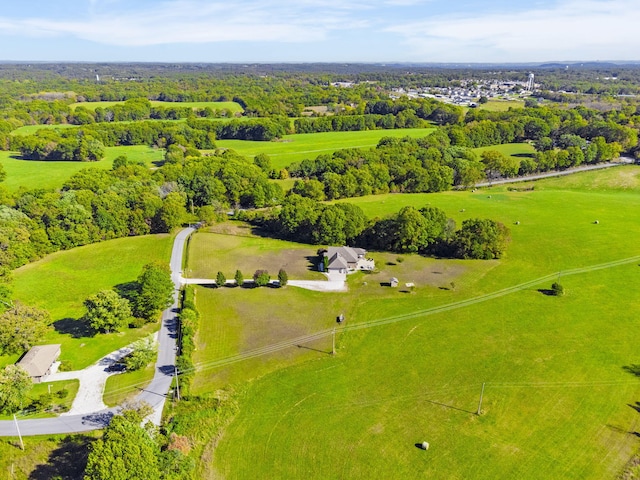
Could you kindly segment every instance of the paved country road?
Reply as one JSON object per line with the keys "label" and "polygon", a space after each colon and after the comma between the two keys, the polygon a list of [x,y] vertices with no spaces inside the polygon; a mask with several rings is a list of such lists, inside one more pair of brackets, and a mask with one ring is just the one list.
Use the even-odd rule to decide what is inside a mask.
{"label": "paved country road", "polygon": [[[171,275],[175,287],[172,305],[163,312],[161,328],[158,337],[158,355],[156,363],[156,372],[150,384],[136,397],[135,401],[143,401],[152,406],[154,411],[150,419],[159,426],[165,401],[171,385],[175,366],[177,329],[178,295],[182,279],[182,261],[186,240],[195,230],[192,226],[179,232],[174,241],[170,263]],[[41,419],[19,420],[20,433],[24,436],[50,434],[62,434],[89,431],[104,428],[120,407],[116,407],[86,414],[70,415]],[[16,424],[12,421],[0,421],[0,436],[17,436]]]}

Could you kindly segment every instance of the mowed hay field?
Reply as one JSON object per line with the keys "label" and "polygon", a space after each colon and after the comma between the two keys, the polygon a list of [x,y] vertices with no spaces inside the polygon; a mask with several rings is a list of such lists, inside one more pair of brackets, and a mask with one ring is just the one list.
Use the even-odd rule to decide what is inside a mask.
{"label": "mowed hay field", "polygon": [[[509,191],[505,188],[424,195],[392,195],[354,199],[370,216],[397,212],[402,205],[437,205],[460,223],[465,217],[497,218],[509,226],[513,237],[505,259],[487,262],[434,259],[373,253],[381,273],[349,277],[349,293],[299,292],[295,289],[198,289],[197,301],[202,313],[197,382],[198,394],[214,393],[226,379],[241,389],[240,411],[215,448],[215,460],[200,464],[202,478],[417,478],[615,478],[638,447],[639,414],[633,406],[640,400],[640,380],[624,368],[640,363],[635,333],[640,325],[640,243],[640,189],[620,187],[638,181],[640,169],[634,166],[611,169],[598,182],[595,172],[535,183],[534,191]],[[334,326],[336,313],[344,311],[347,321],[337,329],[337,356],[331,356],[331,335],[302,348],[296,347],[244,362],[214,361]],[[539,292],[559,278],[566,290],[566,297],[551,297]],[[398,289],[381,286],[393,274],[401,281]],[[481,416],[476,415],[482,382],[486,383]],[[415,447],[423,440],[432,445],[427,452]],[[404,282],[416,280],[415,291],[404,288]],[[607,262],[630,259],[615,266]]]}
{"label": "mowed hay field", "polygon": [[112,168],[113,160],[119,156],[124,155],[131,160],[141,160],[151,167],[164,160],[164,149],[153,148],[146,146],[123,146],[119,147],[105,147],[105,158],[97,162],[49,161],[42,161],[22,160],[17,152],[0,152],[0,162],[7,174],[7,179],[2,183],[10,190],[15,190],[22,186],[30,189],[40,188],[53,189],[60,188],[67,179],[77,172],[86,168],[106,170]]}
{"label": "mowed hay field", "polygon": [[267,142],[236,140],[219,140],[215,142],[218,147],[232,149],[241,154],[250,157],[263,153],[269,154],[273,168],[279,169],[288,167],[291,163],[308,159],[313,159],[322,154],[331,154],[336,150],[348,148],[368,148],[375,147],[381,138],[386,137],[402,138],[407,136],[417,138],[424,137],[435,131],[435,128],[419,128],[413,129],[377,130],[346,132],[324,132],[318,133],[286,135],[279,141]]}

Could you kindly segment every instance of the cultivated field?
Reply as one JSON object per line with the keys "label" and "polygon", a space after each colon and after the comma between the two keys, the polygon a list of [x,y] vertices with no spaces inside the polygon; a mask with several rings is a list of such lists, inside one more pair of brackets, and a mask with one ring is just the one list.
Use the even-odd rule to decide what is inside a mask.
{"label": "cultivated field", "polygon": [[384,137],[402,138],[408,136],[417,138],[426,136],[433,132],[436,128],[410,129],[377,130],[346,132],[326,132],[306,134],[285,135],[280,141],[268,142],[233,140],[219,140],[215,143],[218,147],[232,149],[243,155],[251,157],[264,152],[270,156],[273,167],[277,169],[284,168],[296,161],[315,158],[321,154],[330,154],[337,150],[347,148],[366,148],[375,147],[380,139]]}
{"label": "cultivated field", "polygon": [[[506,258],[492,262],[433,259],[404,255],[374,254],[380,273],[350,277],[348,293],[318,293],[293,289],[198,289],[197,300],[202,316],[196,361],[201,368],[194,385],[198,394],[212,393],[228,381],[241,388],[240,411],[216,448],[215,461],[203,464],[203,477],[260,478],[425,478],[615,478],[637,447],[638,413],[633,407],[640,398],[640,380],[624,368],[639,363],[633,334],[640,325],[637,286],[640,282],[640,199],[638,166],[536,182],[534,191],[510,191],[505,187],[476,191],[418,195],[391,195],[353,199],[370,216],[397,212],[402,205],[437,205],[460,223],[464,218],[485,217],[500,220],[511,228],[512,238]],[[225,357],[324,330],[329,335],[301,347],[289,347],[274,355],[231,364]],[[337,331],[338,356],[331,357],[331,328],[342,311],[348,320]],[[568,293],[563,297],[546,296],[542,291],[559,278]],[[482,382],[486,384],[481,416],[476,415]],[[402,285],[397,290],[382,285],[395,275]],[[427,453],[414,446],[423,440],[432,443]],[[417,283],[415,290],[404,288],[405,281]]]}
{"label": "cultivated field", "polygon": [[124,147],[106,147],[105,152],[105,158],[98,162],[48,161],[21,160],[16,152],[0,151],[0,161],[8,175],[3,184],[10,190],[16,190],[20,187],[25,187],[30,189],[41,188],[53,189],[61,187],[64,181],[77,172],[85,168],[104,169],[110,169],[115,158],[121,155],[125,155],[131,160],[142,160],[151,167],[155,166],[158,162],[162,162],[164,158],[164,150],[145,146],[128,146]]}

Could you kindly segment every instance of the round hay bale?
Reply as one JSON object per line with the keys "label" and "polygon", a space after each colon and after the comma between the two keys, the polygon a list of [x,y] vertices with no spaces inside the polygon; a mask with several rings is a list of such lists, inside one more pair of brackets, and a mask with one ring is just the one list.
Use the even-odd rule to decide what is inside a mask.
{"label": "round hay bale", "polygon": [[424,440],[421,444],[421,448],[424,450],[428,450],[429,448],[429,443],[425,441]]}
{"label": "round hay bale", "polygon": [[516,221],[515,224],[516,225],[520,225],[520,221]]}
{"label": "round hay bale", "polygon": [[592,223],[597,224],[599,224],[599,222],[600,221],[596,220]]}

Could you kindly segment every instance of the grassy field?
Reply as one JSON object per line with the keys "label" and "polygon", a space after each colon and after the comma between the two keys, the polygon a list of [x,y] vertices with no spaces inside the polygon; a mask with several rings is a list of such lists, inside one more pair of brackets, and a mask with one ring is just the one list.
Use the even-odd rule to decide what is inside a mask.
{"label": "grassy field", "polygon": [[103,401],[107,406],[111,407],[119,405],[128,400],[131,400],[140,393],[140,389],[144,388],[152,379],[155,373],[155,359],[154,362],[148,365],[146,368],[131,372],[130,371],[120,374],[108,376],[103,397]]}
{"label": "grassy field", "polygon": [[273,278],[277,277],[278,272],[282,267],[286,270],[290,278],[320,280],[325,278],[319,273],[311,270],[311,262],[316,256],[317,248],[251,235],[249,228],[244,236],[229,234],[209,233],[205,230],[200,231],[191,238],[189,245],[187,268],[184,275],[194,278],[215,278],[218,271],[222,271],[228,279],[233,279],[236,270],[240,270],[246,278],[250,278],[256,270],[261,269],[267,270]]}
{"label": "grassy field", "polygon": [[[182,108],[189,107],[195,109],[202,109],[208,107],[212,108],[214,110],[221,110],[226,109],[230,110],[234,113],[244,111],[241,105],[235,102],[177,102],[155,101],[151,101],[151,106],[176,107]],[[71,108],[81,106],[90,110],[94,110],[99,107],[106,108],[118,104],[122,104],[125,102],[113,101],[101,101],[99,102],[82,102],[71,104]]]}
{"label": "grassy field", "polygon": [[479,108],[492,111],[506,111],[512,108],[524,108],[524,100],[504,100],[490,99],[487,103],[478,105],[478,109]]}
{"label": "grassy field", "polygon": [[53,435],[30,437],[23,437],[25,449],[21,450],[18,438],[0,438],[0,478],[9,480],[69,479],[82,479],[88,453],[88,446],[100,433],[90,433],[81,435]]}
{"label": "grassy field", "polygon": [[[74,369],[84,368],[109,353],[151,333],[158,325],[151,324],[139,329],[126,329],[119,333],[91,337],[79,335],[83,330],[79,319],[84,313],[83,301],[89,296],[103,289],[110,289],[119,284],[134,281],[141,272],[143,265],[152,261],[169,261],[172,237],[168,235],[152,235],[140,237],[118,239],[55,253],[37,262],[29,264],[14,271],[14,285],[15,297],[26,304],[39,306],[48,310],[56,329],[42,339],[43,343],[62,343],[61,360]],[[10,362],[12,357],[0,357],[0,365]]]}
{"label": "grassy field", "polygon": [[526,143],[512,143],[510,144],[505,144],[486,147],[481,147],[473,149],[479,156],[483,151],[491,150],[495,150],[500,152],[507,156],[512,156],[521,158],[525,156],[529,156],[533,155],[536,151],[532,144]]}
{"label": "grassy field", "polygon": [[280,141],[270,142],[265,142],[234,140],[219,140],[215,143],[218,147],[232,149],[243,155],[251,157],[264,152],[270,156],[273,167],[277,169],[285,168],[293,162],[314,158],[321,154],[330,154],[339,149],[352,148],[366,148],[375,147],[380,139],[385,136],[399,138],[407,136],[418,138],[426,136],[433,132],[435,128],[411,129],[377,130],[346,132],[327,132],[308,134],[285,135]]}
{"label": "grassy field", "polygon": [[[216,448],[214,461],[205,462],[203,478],[276,478],[366,478],[615,478],[638,446],[636,436],[640,421],[635,405],[640,399],[640,381],[623,367],[639,363],[633,334],[640,325],[637,286],[640,282],[640,191],[637,187],[640,169],[629,166],[606,171],[538,182],[534,191],[509,191],[506,186],[487,190],[419,195],[391,195],[353,199],[369,216],[397,212],[402,205],[433,205],[442,208],[459,223],[466,217],[487,217],[502,221],[511,228],[512,240],[504,260],[487,262],[449,260],[373,253],[380,272],[351,276],[348,293],[320,293],[294,289],[197,289],[197,303],[202,312],[196,362],[202,368],[194,386],[198,394],[213,392],[226,382],[245,386],[240,411]],[[348,321],[337,333],[338,355],[331,357],[331,336],[268,356],[215,367],[213,361],[332,327],[337,312],[344,312]],[[392,276],[416,283],[414,292],[382,286]],[[559,277],[568,294],[564,297],[550,297],[541,292]],[[632,262],[597,270],[592,266],[635,256]],[[482,385],[486,382],[481,416],[475,415]],[[427,453],[413,446],[423,440],[432,443]],[[582,273],[571,274],[570,268],[586,267]]]}
{"label": "grassy field", "polygon": [[121,155],[125,155],[130,159],[142,160],[151,167],[164,160],[164,150],[145,146],[123,146],[121,147],[106,147],[105,152],[105,158],[98,162],[33,161],[20,159],[15,152],[0,151],[0,161],[8,175],[3,184],[10,190],[15,190],[20,187],[33,188],[44,188],[53,189],[58,188],[72,175],[82,169],[91,168],[107,170],[111,168],[115,158]]}

